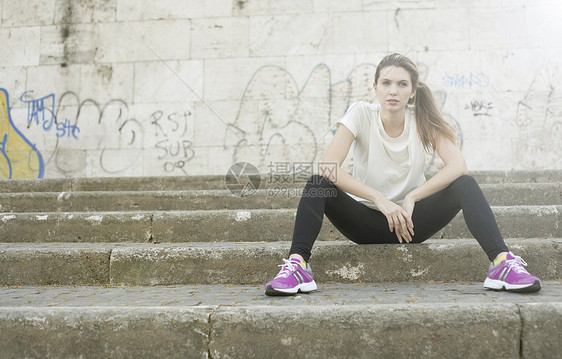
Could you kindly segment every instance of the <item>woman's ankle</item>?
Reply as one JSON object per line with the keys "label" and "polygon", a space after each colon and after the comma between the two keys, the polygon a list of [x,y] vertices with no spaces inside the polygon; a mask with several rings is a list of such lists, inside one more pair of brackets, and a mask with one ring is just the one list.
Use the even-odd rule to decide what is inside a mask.
{"label": "woman's ankle", "polygon": [[306,263],[306,262],[303,257],[299,254],[293,253],[295,254],[290,254],[289,259],[293,259],[293,258],[297,259],[301,261],[301,263]]}
{"label": "woman's ankle", "polygon": [[503,260],[505,259],[508,253],[509,252],[501,252],[495,257],[493,261],[493,265],[497,265],[498,264]]}

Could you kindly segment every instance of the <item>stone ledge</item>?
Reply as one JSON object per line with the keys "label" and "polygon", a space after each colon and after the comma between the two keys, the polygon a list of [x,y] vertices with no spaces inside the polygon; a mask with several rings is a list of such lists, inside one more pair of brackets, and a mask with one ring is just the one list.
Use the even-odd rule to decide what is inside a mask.
{"label": "stone ledge", "polygon": [[521,328],[521,323],[517,306],[512,304],[467,305],[447,304],[429,305],[338,306],[273,308],[264,307],[254,308],[224,308],[211,315],[211,336],[210,349],[211,357],[283,357],[294,356],[310,358],[372,358],[374,352],[381,357],[452,358],[464,358],[468,356],[478,358],[493,357],[498,351],[507,358],[518,357]]}
{"label": "stone ledge", "polygon": [[[110,243],[106,244],[56,243],[41,244],[23,243],[12,244],[0,243],[0,272],[5,274],[0,278],[0,285],[64,285],[115,284],[138,285],[205,284],[263,284],[275,276],[279,270],[277,266],[288,253],[290,242],[247,242],[243,243],[222,242],[218,243],[190,243],[174,244]],[[332,283],[435,281],[480,281],[484,279],[489,262],[476,240],[453,240],[435,239],[419,244],[397,244],[357,245],[347,241],[318,241],[315,246],[311,263],[317,282]],[[562,269],[560,260],[562,247],[557,239],[506,240],[509,247],[529,263],[529,271],[544,280],[557,280],[561,278]]]}
{"label": "stone ledge", "polygon": [[[94,212],[4,213],[0,214],[0,238],[7,243],[30,242],[197,242],[213,241],[234,242],[261,241],[291,241],[296,209],[246,210],[165,211],[131,212]],[[556,206],[524,206],[506,207],[496,206],[492,208],[503,236],[513,238],[562,237],[562,205]],[[434,238],[473,238],[465,224],[461,212],[443,229],[434,235]],[[337,240],[346,238],[325,218],[318,240]]]}
{"label": "stone ledge", "polygon": [[318,290],[307,294],[300,294],[290,297],[270,297],[265,295],[263,283],[252,285],[235,285],[231,284],[144,286],[101,285],[93,286],[0,286],[0,307],[182,307],[205,307],[216,308],[228,306],[239,307],[265,306],[269,307],[373,305],[394,304],[445,304],[542,303],[560,302],[562,295],[562,281],[543,281],[543,287],[540,292],[529,294],[520,294],[484,289],[482,281],[470,282],[409,282],[393,283],[389,282],[367,283],[318,283]]}
{"label": "stone ledge", "polygon": [[[234,195],[228,190],[125,191],[83,191],[0,193],[1,210],[5,212],[59,212],[122,211],[198,210],[245,209],[264,209],[297,208],[302,192],[302,188],[292,187],[278,187],[280,188],[261,189],[251,196],[242,197]],[[538,206],[553,205],[558,205],[562,203],[562,183],[548,183],[518,184],[509,183],[505,184],[485,184],[481,186],[484,194],[491,206],[525,206],[534,205]]]}
{"label": "stone ledge", "polygon": [[45,358],[90,356],[119,357],[199,357],[203,358],[250,357],[284,358],[290,356],[313,358],[340,357],[369,358],[376,352],[384,357],[450,358],[493,357],[500,351],[503,357],[518,358],[555,357],[560,353],[562,346],[558,329],[562,318],[562,302],[517,304],[510,303],[462,304],[385,304],[304,306],[297,304],[281,307],[259,306],[225,307],[136,307],[22,308],[0,307],[0,346],[4,355],[11,357],[41,356]]}
{"label": "stone ledge", "polygon": [[96,285],[109,283],[109,274],[110,256],[113,246],[109,245],[63,244],[0,244],[0,285],[18,285],[39,284],[56,285],[91,284]]}
{"label": "stone ledge", "polygon": [[79,242],[83,243],[100,242],[149,242],[152,238],[152,214],[141,212],[68,212],[64,213],[48,212],[46,213],[6,213],[0,214],[0,239],[6,243],[33,242],[37,243],[60,242]]}
{"label": "stone ledge", "polygon": [[559,356],[562,351],[562,302],[544,303],[540,305],[536,303],[528,303],[518,305],[522,322],[522,336],[521,340],[522,350],[522,358],[546,358]]}
{"label": "stone ledge", "polygon": [[[225,175],[208,175],[206,176],[180,176],[158,177],[102,177],[80,178],[58,178],[11,180],[0,180],[0,192],[7,192],[46,191],[51,192],[74,191],[102,191],[113,190],[130,191],[161,190],[214,189],[225,190]],[[511,171],[473,171],[469,174],[475,177],[480,184],[491,183],[537,183],[562,182],[562,170],[528,171],[515,170]],[[431,177],[434,173],[426,173],[427,178]],[[266,182],[267,177],[263,176],[262,182]],[[305,185],[301,180],[297,186]]]}
{"label": "stone ledge", "polygon": [[3,357],[30,357],[53,358],[69,357],[154,358],[205,358],[208,352],[209,310],[202,308],[87,308],[0,308],[0,346]]}
{"label": "stone ledge", "polygon": [[[121,246],[112,250],[110,277],[111,284],[154,285],[185,284],[245,284],[264,283],[272,279],[278,272],[280,259],[287,256],[290,242],[272,242],[268,243],[209,243],[142,245]],[[421,244],[397,244],[357,245],[348,241],[316,242],[311,262],[316,281],[336,283],[432,281],[482,281],[485,277],[489,262],[476,240],[429,240]],[[507,240],[507,245],[517,254],[522,256],[529,264],[529,271],[545,280],[561,278],[559,258],[561,249],[557,242],[546,239],[528,239],[524,240]]]}

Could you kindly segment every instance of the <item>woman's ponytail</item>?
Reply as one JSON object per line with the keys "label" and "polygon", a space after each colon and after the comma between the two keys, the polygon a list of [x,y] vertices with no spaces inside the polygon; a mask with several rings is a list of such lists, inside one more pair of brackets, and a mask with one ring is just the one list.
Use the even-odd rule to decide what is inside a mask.
{"label": "woman's ponytail", "polygon": [[454,143],[456,140],[455,132],[452,126],[443,118],[438,109],[431,91],[423,82],[419,81],[415,95],[413,100],[414,104],[416,122],[421,141],[426,151],[435,150],[440,137],[444,137],[450,140]]}

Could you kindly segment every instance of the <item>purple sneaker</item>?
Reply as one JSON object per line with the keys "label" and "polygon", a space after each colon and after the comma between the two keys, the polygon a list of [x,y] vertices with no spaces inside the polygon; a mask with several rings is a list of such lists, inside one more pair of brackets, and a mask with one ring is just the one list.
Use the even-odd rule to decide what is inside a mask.
{"label": "purple sneaker", "polygon": [[300,291],[304,293],[316,290],[317,286],[313,279],[313,275],[309,264],[307,264],[307,268],[305,269],[300,265],[300,260],[294,258],[290,260],[284,259],[283,258],[284,264],[280,265],[282,268],[275,278],[265,285],[265,294],[269,296],[276,296],[293,295]]}
{"label": "purple sneaker", "polygon": [[541,282],[539,278],[532,275],[522,267],[528,265],[521,257],[513,255],[513,253],[509,252],[504,260],[497,265],[490,264],[490,268],[488,272],[487,277],[484,283],[484,287],[489,289],[528,293],[541,291]]}

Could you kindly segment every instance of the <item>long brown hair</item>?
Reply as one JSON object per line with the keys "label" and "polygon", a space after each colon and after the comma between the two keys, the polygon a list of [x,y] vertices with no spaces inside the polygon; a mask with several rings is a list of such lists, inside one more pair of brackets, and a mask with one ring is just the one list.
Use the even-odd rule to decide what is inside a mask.
{"label": "long brown hair", "polygon": [[400,67],[408,71],[411,77],[412,84],[412,88],[417,90],[413,99],[408,102],[410,105],[413,101],[415,112],[415,117],[420,139],[426,151],[435,150],[440,137],[444,137],[450,139],[454,144],[456,140],[455,132],[453,128],[441,115],[437,107],[433,96],[429,88],[423,82],[419,81],[419,73],[415,64],[408,58],[400,54],[395,53],[390,55],[385,56],[378,65],[375,74],[375,83],[377,83],[380,76],[381,69],[390,66]]}

